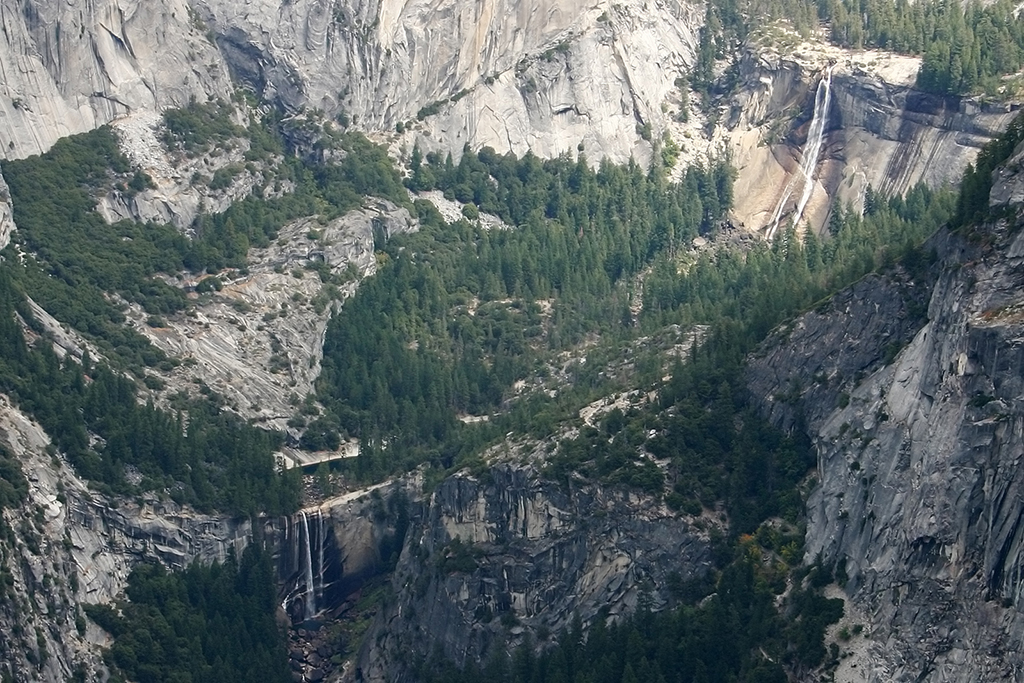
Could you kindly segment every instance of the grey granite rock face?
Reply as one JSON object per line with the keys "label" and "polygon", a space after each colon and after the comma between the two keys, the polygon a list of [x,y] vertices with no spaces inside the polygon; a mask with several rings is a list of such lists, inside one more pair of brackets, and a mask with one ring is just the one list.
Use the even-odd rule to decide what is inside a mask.
{"label": "grey granite rock face", "polygon": [[[0,660],[10,667],[15,680],[68,681],[79,664],[98,675],[101,670],[100,648],[109,645],[106,634],[86,620],[84,632],[77,629],[76,618],[82,603],[108,603],[122,591],[132,567],[141,560],[158,560],[179,570],[196,558],[204,562],[223,561],[231,548],[240,553],[252,537],[251,521],[198,514],[168,503],[109,500],[90,489],[68,466],[48,453],[49,439],[41,427],[12,405],[7,396],[0,396],[0,442],[20,461],[29,485],[28,499],[21,507],[3,510],[3,522],[15,533],[5,541],[4,567],[11,577],[10,591],[0,598]],[[39,646],[42,641],[48,654],[43,664],[30,663],[29,656],[42,663]],[[268,520],[266,533],[271,533],[278,520]]]}
{"label": "grey granite rock face", "polygon": [[[82,12],[45,0],[0,3],[0,157],[17,158],[44,151],[59,138],[115,120],[216,97],[227,98],[237,86],[253,88],[261,100],[292,112],[315,109],[372,135],[400,158],[414,147],[458,156],[465,145],[550,157],[584,151],[589,159],[647,163],[666,133],[680,146],[680,166],[730,152],[740,172],[734,219],[754,231],[768,224],[798,169],[817,82],[826,66],[834,64],[833,107],[805,217],[816,228],[824,224],[835,196],[859,206],[868,185],[889,193],[902,192],[920,180],[935,185],[954,180],[983,144],[1010,121],[1010,107],[926,95],[911,88],[919,60],[880,52],[847,51],[813,40],[782,56],[769,45],[750,49],[739,62],[740,86],[712,124],[693,106],[689,125],[679,123],[680,94],[675,81],[691,68],[705,11],[699,5],[681,0],[629,1],[593,6],[573,0],[447,0],[440,3],[375,0],[346,4],[333,0],[298,0],[284,4],[261,0],[157,0],[107,0]],[[111,218],[135,214],[187,226],[200,206],[218,211],[248,188],[239,186],[220,196],[204,197],[187,187],[187,176],[131,198],[109,197],[104,208]]]}
{"label": "grey granite rock face", "polygon": [[233,90],[230,77],[217,48],[209,39],[200,20],[185,0],[103,0],[86,4],[53,2],[49,0],[2,0],[0,8],[0,157],[20,158],[45,151],[60,137],[90,130],[138,109],[158,110],[216,97],[229,98]]}
{"label": "grey granite rock face", "polygon": [[674,81],[692,64],[704,10],[696,4],[669,0],[647,3],[634,0],[603,6],[571,0],[446,0],[439,2],[379,0],[346,4],[329,0],[299,0],[284,6],[264,0],[246,3],[203,0],[196,5],[215,33],[235,76],[251,83],[265,96],[293,108],[318,108],[333,116],[343,112],[359,129],[382,132],[395,131],[397,124],[416,124],[402,139],[407,148],[440,149],[457,155],[465,144],[524,154],[528,150],[545,157],[574,152],[581,143],[595,161],[605,156],[624,163],[632,153],[640,160],[650,159],[651,145],[637,134],[637,128],[649,123],[656,141],[668,120],[660,106],[674,88]]}
{"label": "grey granite rock face", "polygon": [[[237,413],[265,427],[287,431],[287,421],[297,413],[299,401],[314,392],[314,382],[319,375],[325,335],[329,319],[356,290],[362,278],[376,273],[377,262],[374,256],[374,228],[380,229],[387,237],[418,230],[418,222],[404,209],[384,200],[367,198],[364,206],[329,222],[309,217],[287,223],[270,247],[250,249],[248,272],[222,276],[223,287],[218,293],[200,298],[191,312],[166,316],[158,326],[147,323],[149,316],[140,306],[132,305],[127,314],[137,330],[148,338],[153,345],[170,356],[187,362],[162,376],[169,383],[168,395],[176,391],[195,392],[201,381],[215,389]],[[332,288],[306,267],[316,263],[326,264],[332,273],[345,278],[344,283]],[[174,285],[193,285],[205,276],[198,276]]]}
{"label": "grey granite rock face", "polygon": [[887,196],[904,193],[920,181],[934,188],[958,182],[964,168],[973,161],[981,147],[1005,129],[1016,114],[1016,106],[1005,104],[989,104],[979,100],[939,96],[919,91],[905,84],[880,81],[867,74],[852,70],[849,74],[839,73],[835,79],[836,125],[841,127],[834,153],[840,155],[854,148],[868,135],[878,141],[876,154],[847,165],[842,177],[846,181],[860,173],[862,180]]}
{"label": "grey granite rock face", "polygon": [[396,598],[379,614],[357,663],[364,681],[408,681],[410,663],[439,649],[456,662],[486,659],[493,651],[516,647],[528,632],[536,640],[538,632],[557,633],[577,616],[587,625],[604,609],[611,619],[625,615],[647,598],[655,609],[667,604],[669,576],[675,571],[682,580],[701,576],[711,568],[709,537],[655,501],[627,492],[573,482],[568,490],[542,478],[532,466],[495,464],[478,477],[463,473],[443,480],[412,521],[392,583]]}
{"label": "grey granite rock face", "polygon": [[1024,619],[1024,476],[1019,469],[1024,450],[1024,235],[1003,220],[960,235],[941,230],[929,243],[938,257],[925,320],[906,315],[914,299],[900,293],[909,287],[890,277],[871,277],[838,296],[823,310],[800,317],[787,340],[778,334],[751,364],[749,385],[775,423],[794,428],[801,419],[818,451],[818,484],[808,503],[807,557],[845,565],[848,593],[869,618],[869,642],[859,668],[869,681],[949,681],[1016,680],[1024,669]]}
{"label": "grey granite rock face", "polygon": [[4,248],[9,243],[11,234],[16,227],[13,218],[13,212],[10,200],[10,191],[2,175],[0,175],[0,249]]}
{"label": "grey granite rock face", "polygon": [[[133,168],[146,173],[152,185],[140,191],[127,193],[112,187],[106,195],[99,198],[97,210],[109,224],[124,220],[171,224],[191,236],[195,228],[194,221],[201,214],[216,214],[226,210],[234,203],[248,197],[257,186],[268,185],[268,167],[279,162],[246,162],[246,153],[249,149],[249,139],[232,138],[229,149],[220,148],[195,157],[169,152],[161,139],[163,132],[163,118],[156,110],[144,109],[113,121],[112,127],[119,140],[120,149]],[[238,168],[227,187],[215,190],[210,188],[209,181],[220,169],[230,170]]]}

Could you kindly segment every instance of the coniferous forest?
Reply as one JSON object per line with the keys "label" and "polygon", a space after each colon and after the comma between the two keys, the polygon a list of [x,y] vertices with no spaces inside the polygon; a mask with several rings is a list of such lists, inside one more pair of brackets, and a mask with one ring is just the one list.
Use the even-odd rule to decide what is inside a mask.
{"label": "coniferous forest", "polygon": [[1024,63],[1024,20],[1013,3],[1003,0],[991,3],[930,0],[911,2],[904,0],[727,0],[708,5],[708,20],[702,30],[697,62],[690,76],[690,83],[700,92],[708,92],[712,85],[711,70],[715,60],[724,57],[729,47],[749,38],[752,33],[769,28],[773,22],[783,21],[805,37],[821,27],[835,45],[854,49],[877,48],[922,57],[922,63],[917,78],[917,86],[925,91],[942,95],[960,95],[979,92],[998,93],[1004,76],[1016,73]]}
{"label": "coniferous forest", "polygon": [[[262,188],[221,215],[200,217],[193,240],[167,225],[104,222],[94,211],[96,196],[112,187],[140,191],[148,180],[130,169],[108,128],[63,140],[45,155],[3,165],[20,227],[0,266],[0,388],[43,426],[76,471],[102,493],[163,495],[198,508],[244,515],[292,513],[299,505],[299,476],[276,472],[272,455],[285,437],[242,421],[211,390],[202,400],[142,401],[146,374],[175,364],[125,325],[122,301],[136,302],[152,314],[174,315],[190,306],[185,294],[163,278],[244,268],[248,247],[268,244],[288,220],[318,213],[332,218],[360,205],[364,195],[387,197],[419,218],[420,232],[376,241],[378,270],[329,322],[317,395],[325,412],[307,426],[300,445],[315,450],[355,436],[363,446],[347,474],[365,483],[425,465],[429,481],[460,467],[482,467],[481,452],[512,434],[552,442],[543,475],[557,482],[578,476],[662,498],[671,509],[685,512],[721,504],[730,518],[729,536],[716,540],[716,568],[700,585],[677,585],[672,608],[656,614],[645,608],[616,625],[575,626],[540,655],[527,645],[513,657],[459,670],[439,657],[415,663],[424,681],[784,681],[786,670],[809,670],[836,658],[824,645],[824,627],[840,616],[842,606],[820,594],[837,569],[800,566],[802,535],[776,533],[763,522],[779,517],[798,530],[803,506],[800,484],[815,463],[808,442],[776,431],[755,414],[742,383],[742,361],[775,326],[871,271],[893,269],[917,277],[930,256],[920,249],[924,238],[945,222],[966,226],[986,216],[991,169],[1008,156],[1022,135],[1020,123],[985,150],[966,174],[959,194],[918,186],[900,198],[868,193],[863,214],[837,204],[823,236],[785,231],[774,242],[691,250],[693,237],[725,235],[734,192],[728,158],[688,169],[676,184],[657,161],[650,169],[563,157],[549,160],[465,149],[459,160],[413,150],[407,173],[394,167],[384,151],[357,134],[330,132],[324,142],[346,152],[329,165],[292,156],[273,116],[240,130],[225,123],[229,105],[194,106],[168,114],[168,143],[195,154],[236,135],[249,135],[254,162],[278,159],[273,172],[296,189],[273,198]],[[91,608],[88,615],[116,638],[106,659],[125,679],[142,681],[287,680],[283,637],[274,622],[273,578],[268,558],[256,544],[240,558],[175,574],[147,564],[136,568],[119,609]],[[968,17],[956,31],[982,33],[1002,6],[974,11],[924,3],[905,10],[933,28],[917,42],[900,42],[919,20],[901,19],[890,36],[877,21],[860,41],[926,53],[943,20]],[[644,407],[610,412],[601,422],[560,440],[552,437],[591,400],[627,388],[643,388],[657,397]],[[94,342],[104,359],[56,354],[27,297]],[[0,455],[0,507],[16,505],[26,494],[26,479],[6,453]],[[974,76],[936,81],[936,91],[963,92],[1012,62],[982,56]],[[406,191],[437,190],[465,204],[464,218],[447,224],[432,205]],[[703,330],[686,355],[670,359],[656,341],[669,330]],[[583,347],[588,361],[560,377],[559,360]],[[507,227],[486,229],[477,219],[482,211],[499,217]],[[661,470],[642,451],[670,464]],[[818,8],[839,14],[843,4]]]}

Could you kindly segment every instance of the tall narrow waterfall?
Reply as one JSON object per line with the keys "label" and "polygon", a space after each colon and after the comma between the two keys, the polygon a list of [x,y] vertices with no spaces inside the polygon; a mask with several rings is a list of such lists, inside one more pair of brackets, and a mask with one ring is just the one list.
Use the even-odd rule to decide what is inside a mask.
{"label": "tall narrow waterfall", "polygon": [[[828,66],[816,89],[813,114],[806,143],[802,153],[800,168],[800,178],[803,183],[802,193],[797,204],[793,220],[794,225],[798,225],[813,190],[814,176],[828,118],[831,98],[831,82],[833,66]],[[771,224],[766,237],[771,240],[776,234],[784,206],[792,195],[797,178],[793,178],[789,183],[773,214]]]}
{"label": "tall narrow waterfall", "polygon": [[304,615],[307,620],[312,618],[316,612],[311,553],[311,539],[309,529],[307,514],[303,511],[301,514],[305,535],[305,572],[306,586],[304,600]]}
{"label": "tall narrow waterfall", "polygon": [[321,509],[317,511],[318,525],[318,546],[319,550],[318,565],[318,576],[317,584],[323,592],[324,580],[324,546],[325,542],[324,523],[324,511]]}

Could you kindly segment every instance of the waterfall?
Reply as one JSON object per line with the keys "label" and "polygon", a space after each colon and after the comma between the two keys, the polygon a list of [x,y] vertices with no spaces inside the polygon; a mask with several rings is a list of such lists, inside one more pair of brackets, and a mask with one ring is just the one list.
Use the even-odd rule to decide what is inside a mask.
{"label": "waterfall", "polygon": [[[813,114],[801,160],[800,169],[803,182],[803,190],[797,205],[793,221],[794,226],[798,224],[813,190],[814,182],[814,173],[824,136],[831,100],[831,82],[833,66],[829,65],[819,83],[816,90]],[[786,203],[793,194],[795,177],[788,185],[773,214],[770,228],[767,233],[767,239],[772,239],[777,231],[782,212]]]}
{"label": "waterfall", "polygon": [[819,84],[816,93],[814,111],[807,142],[804,149],[801,170],[804,176],[804,189],[800,200],[798,204],[794,224],[798,224],[813,189],[813,179],[828,117],[831,97],[831,90],[832,66],[829,66]]}
{"label": "waterfall", "polygon": [[306,589],[304,603],[304,615],[307,620],[311,619],[316,613],[315,602],[315,595],[313,579],[311,552],[311,541],[307,516],[304,510],[301,514],[305,533],[305,558],[306,562],[305,567]]}
{"label": "waterfall", "polygon": [[318,518],[318,545],[319,549],[318,566],[318,579],[317,584],[320,588],[322,596],[324,585],[324,546],[325,542],[324,525],[324,517],[323,510],[319,509],[317,514]]}

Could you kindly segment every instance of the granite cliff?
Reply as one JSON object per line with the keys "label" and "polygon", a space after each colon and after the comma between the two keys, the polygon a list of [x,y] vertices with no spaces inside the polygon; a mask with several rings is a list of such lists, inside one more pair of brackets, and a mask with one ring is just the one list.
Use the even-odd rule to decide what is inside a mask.
{"label": "granite cliff", "polygon": [[[968,99],[927,97],[911,87],[920,59],[879,52],[841,50],[816,39],[783,47],[755,40],[737,53],[732,86],[705,111],[682,103],[676,80],[693,66],[704,12],[700,5],[674,0],[589,5],[548,0],[400,3],[385,0],[345,5],[323,0],[298,0],[293,3],[161,0],[157,4],[110,0],[83,12],[37,0],[5,2],[1,6],[0,157],[18,158],[46,150],[62,135],[84,131],[127,115],[142,116],[194,100],[227,99],[238,86],[252,90],[260,101],[291,111],[314,110],[377,136],[401,158],[414,147],[459,155],[464,145],[549,157],[584,150],[595,164],[604,156],[621,163],[632,157],[645,164],[667,134],[680,146],[683,163],[730,151],[739,172],[735,221],[754,231],[768,224],[798,166],[812,112],[815,89],[825,66],[834,64],[835,88],[815,185],[805,217],[819,228],[834,198],[860,203],[866,186],[899,193],[920,179],[935,185],[955,179],[983,143],[1008,124],[1010,107],[987,107]],[[110,206],[111,216],[135,212],[187,224],[198,203],[186,188],[160,182],[160,191],[133,207]],[[678,123],[683,105],[690,111],[690,123]]]}
{"label": "granite cliff", "polygon": [[942,230],[925,245],[923,260],[910,269],[869,277],[776,333],[749,369],[750,388],[774,423],[789,429],[806,429],[818,450],[818,484],[808,503],[807,557],[840,567],[846,592],[871,623],[869,645],[861,651],[852,681],[941,681],[1014,680],[1024,667],[1020,654],[1024,623],[1021,619],[1022,501],[1019,464],[1024,445],[1021,440],[1021,270],[1024,247],[1021,225],[1019,153],[996,176],[991,202],[1005,217],[958,231]]}
{"label": "granite cliff", "polygon": [[[28,495],[22,506],[3,510],[3,527],[14,531],[5,539],[2,569],[5,583],[0,605],[0,657],[16,680],[69,681],[78,667],[101,672],[100,647],[109,645],[109,636],[83,616],[81,604],[108,603],[122,593],[132,567],[141,560],[158,560],[180,570],[196,559],[206,562],[223,561],[231,549],[240,552],[253,536],[251,521],[206,515],[159,500],[110,500],[94,491],[57,454],[44,430],[12,404],[6,396],[0,396],[0,444],[20,460],[28,482]],[[270,530],[277,520],[267,520]]]}
{"label": "granite cliff", "polygon": [[160,110],[214,97],[228,98],[234,89],[224,61],[204,30],[201,22],[185,0],[170,0],[157,3],[111,0],[79,6],[66,3],[6,0],[0,6],[0,152],[6,158],[20,158],[45,151],[62,136],[88,131],[138,109]]}
{"label": "granite cliff", "polygon": [[[240,85],[286,110],[317,109],[375,135],[401,156],[413,146],[458,154],[464,144],[550,156],[582,149],[592,158],[649,160],[666,132],[680,143],[683,162],[730,151],[739,172],[735,219],[753,231],[767,224],[808,140],[818,82],[830,68],[833,103],[825,109],[821,160],[805,218],[820,227],[834,198],[860,203],[868,185],[893,194],[920,180],[937,185],[954,180],[980,147],[1008,124],[1014,107],[923,95],[911,87],[917,59],[810,46],[786,55],[751,47],[738,62],[739,85],[719,102],[717,126],[697,112],[688,126],[674,120],[681,100],[674,79],[692,65],[703,12],[687,2],[634,2],[595,6],[546,2],[340,3],[302,0],[280,7],[267,2],[106,1],[80,8],[37,0],[0,0],[0,156],[18,158],[46,150],[60,137],[114,120],[132,165],[147,172],[156,185],[129,198],[113,191],[98,202],[105,218],[168,221],[186,231],[200,210],[220,210],[252,191],[258,168],[216,196],[195,188],[190,177],[241,161],[244,148],[214,159],[169,162],[153,135],[160,109],[229,96]],[[868,648],[852,662],[867,681],[1010,679],[1020,672],[1024,490],[1021,483],[1020,351],[1024,242],[1013,219],[967,233],[941,232],[926,247],[937,263],[868,277],[777,333],[751,365],[750,388],[777,426],[808,430],[819,452],[818,486],[810,501],[806,558],[844,568],[848,597],[869,622]],[[406,653],[426,658],[436,642],[447,657],[462,663],[599,613],[628,613],[643,595],[656,607],[668,602],[667,584],[702,575],[710,566],[709,518],[699,525],[648,497],[573,480],[565,488],[543,479],[533,465],[504,463],[448,477],[427,496],[416,476],[387,487],[388,500],[408,500],[408,520],[370,491],[327,501],[287,520],[248,521],[201,514],[155,499],[111,500],[92,491],[55,455],[43,430],[5,400],[0,401],[0,435],[29,476],[29,501],[3,515],[18,534],[4,559],[11,600],[0,611],[0,651],[18,679],[67,680],[79,663],[98,670],[104,634],[78,616],[78,603],[111,601],[136,561],[155,558],[173,567],[221,558],[259,534],[275,547],[283,607],[294,623],[314,614],[337,614],[362,581],[392,567],[393,599],[382,607],[357,662],[367,680],[395,680],[408,675]],[[407,211],[369,198],[362,208],[328,223],[312,215],[285,226],[274,245],[251,253],[251,263],[189,312],[152,321],[136,307],[127,316],[157,347],[187,362],[166,376],[179,389],[209,381],[239,414],[282,428],[316,378],[327,315],[374,268],[373,230],[389,234],[417,228]],[[1017,156],[1000,174],[992,202],[1017,212],[1024,199]],[[301,268],[317,260],[349,279],[335,296]],[[0,243],[14,230],[5,183],[0,177]],[[307,655],[300,667],[305,676],[324,673]],[[318,548],[315,577],[305,555]]]}
{"label": "granite cliff", "polygon": [[475,476],[464,471],[443,481],[413,516],[391,583],[396,598],[379,614],[356,664],[363,681],[410,681],[411,667],[439,650],[456,663],[478,662],[532,638],[541,640],[570,626],[575,617],[588,625],[600,613],[615,619],[631,613],[642,599],[658,610],[669,602],[669,583],[703,577],[712,567],[708,525],[697,527],[653,498],[617,488],[572,481],[567,489],[544,479],[532,464],[495,464]]}
{"label": "granite cliff", "polygon": [[790,219],[798,195],[784,201],[784,191],[798,171],[811,124],[816,87],[829,68],[831,88],[813,189],[802,219],[820,231],[835,200],[861,208],[868,185],[886,195],[903,194],[919,181],[935,187],[956,183],[979,149],[1008,126],[1018,107],[1014,104],[993,104],[969,98],[944,97],[920,92],[913,87],[920,59],[876,51],[849,51],[817,43],[804,43],[791,53],[781,54],[772,49],[751,49],[739,60],[740,85],[722,107],[722,129],[712,136],[713,143],[728,148],[738,172],[735,216],[738,221],[754,231],[770,223],[782,200],[781,218]]}

